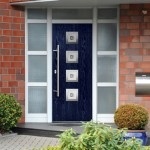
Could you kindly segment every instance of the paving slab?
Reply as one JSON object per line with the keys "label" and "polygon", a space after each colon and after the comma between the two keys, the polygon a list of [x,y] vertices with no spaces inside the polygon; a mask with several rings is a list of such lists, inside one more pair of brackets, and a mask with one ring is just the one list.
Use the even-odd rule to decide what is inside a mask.
{"label": "paving slab", "polygon": [[32,149],[41,150],[39,149],[44,148],[48,146],[53,146],[58,145],[59,141],[58,138],[42,137],[37,136],[21,135],[14,135],[12,136],[8,136],[2,137],[1,135],[0,140],[0,150],[34,150]]}

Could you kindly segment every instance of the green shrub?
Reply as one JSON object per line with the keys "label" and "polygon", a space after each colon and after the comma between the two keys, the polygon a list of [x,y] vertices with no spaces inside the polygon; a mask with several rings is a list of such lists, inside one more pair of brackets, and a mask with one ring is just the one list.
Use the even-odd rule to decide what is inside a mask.
{"label": "green shrub", "polygon": [[82,134],[81,135],[77,135],[72,129],[67,130],[60,135],[60,142],[61,150],[142,150],[143,148],[141,144],[141,141],[135,138],[130,139],[128,140],[124,140],[124,138],[123,138],[126,132],[126,131],[121,129],[121,130],[113,128],[110,127],[103,124],[102,124],[90,122],[84,124],[84,130]]}
{"label": "green shrub", "polygon": [[132,130],[139,130],[144,129],[148,122],[149,117],[148,112],[145,108],[137,104],[124,104],[126,105],[121,105],[116,111],[114,115],[114,119],[115,123],[118,127],[119,128],[126,128]]}
{"label": "green shrub", "polygon": [[17,123],[19,118],[20,118],[22,114],[22,110],[20,105],[16,100],[14,96],[6,94],[0,94],[0,132],[4,132],[9,131],[12,127],[16,126]]}
{"label": "green shrub", "polygon": [[150,150],[150,146],[146,146],[145,145],[144,150]]}
{"label": "green shrub", "polygon": [[132,138],[128,140],[124,140],[124,138],[123,138],[126,132],[126,130],[124,129],[118,129],[112,128],[109,126],[103,124],[91,122],[88,122],[84,124],[84,131],[80,135],[76,134],[76,132],[71,129],[67,130],[60,135],[60,145],[56,146],[50,146],[46,148],[40,149],[37,150],[150,150],[150,146],[142,146],[140,140],[135,138]]}

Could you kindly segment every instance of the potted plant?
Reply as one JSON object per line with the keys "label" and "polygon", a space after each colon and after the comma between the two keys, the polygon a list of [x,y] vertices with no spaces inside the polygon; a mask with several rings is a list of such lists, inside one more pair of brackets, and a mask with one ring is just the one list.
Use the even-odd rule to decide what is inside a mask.
{"label": "potted plant", "polygon": [[114,119],[115,123],[118,127],[119,128],[124,128],[128,129],[127,134],[126,132],[125,139],[127,139],[133,137],[137,138],[142,140],[142,144],[145,145],[146,145],[147,139],[146,130],[145,132],[145,127],[148,123],[149,117],[148,111],[143,107],[141,105],[135,104],[124,104],[126,105],[121,105],[116,111],[114,115]]}

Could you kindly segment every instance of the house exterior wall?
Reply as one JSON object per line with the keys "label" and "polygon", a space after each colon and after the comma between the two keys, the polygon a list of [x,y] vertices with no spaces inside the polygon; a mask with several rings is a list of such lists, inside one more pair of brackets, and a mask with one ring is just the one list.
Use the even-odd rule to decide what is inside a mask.
{"label": "house exterior wall", "polygon": [[8,93],[14,95],[18,101],[22,106],[23,110],[23,115],[20,121],[20,122],[24,122],[24,117],[25,93],[25,81],[24,83],[25,77],[25,48],[24,39],[25,31],[24,26],[25,22],[24,17],[24,13],[23,8],[19,7],[11,7],[9,3],[9,0],[1,0],[0,3],[0,93]]}
{"label": "house exterior wall", "polygon": [[[120,5],[120,17],[119,50],[119,105],[127,103],[136,103],[140,104],[144,106],[150,110],[150,97],[135,97],[135,72],[150,72],[150,4],[140,4],[132,5],[125,4],[127,5]],[[24,111],[25,107],[25,41],[25,23],[24,8],[17,6],[14,7],[10,6],[9,2],[15,2],[19,0],[1,0],[0,3],[0,93],[7,93],[15,95],[18,101],[22,105],[23,111],[23,115],[20,121],[22,124],[25,120],[25,115]],[[143,15],[142,10],[147,10],[147,14]]]}
{"label": "house exterior wall", "polygon": [[[145,107],[150,111],[150,97],[145,97],[135,96],[135,73],[138,72],[150,72],[150,4],[139,4],[135,5],[131,4],[133,5],[121,5],[120,8],[120,36],[119,34],[120,43],[119,60],[120,58],[119,65],[119,70],[120,68],[119,75],[120,79],[119,80],[119,105],[127,103],[137,103]],[[143,14],[142,10],[147,11],[147,14]]]}

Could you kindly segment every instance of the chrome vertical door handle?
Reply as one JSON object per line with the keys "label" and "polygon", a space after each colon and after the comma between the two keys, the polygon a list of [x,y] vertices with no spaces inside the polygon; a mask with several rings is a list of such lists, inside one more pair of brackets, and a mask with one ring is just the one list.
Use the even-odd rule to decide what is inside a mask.
{"label": "chrome vertical door handle", "polygon": [[57,45],[57,97],[59,97],[59,45]]}
{"label": "chrome vertical door handle", "polygon": [[54,90],[54,92],[57,92],[57,97],[59,97],[60,86],[59,85],[59,67],[60,69],[59,64],[59,57],[60,59],[59,54],[59,48],[60,50],[59,45],[57,45],[57,49],[52,51],[56,51],[57,53],[57,90]]}

